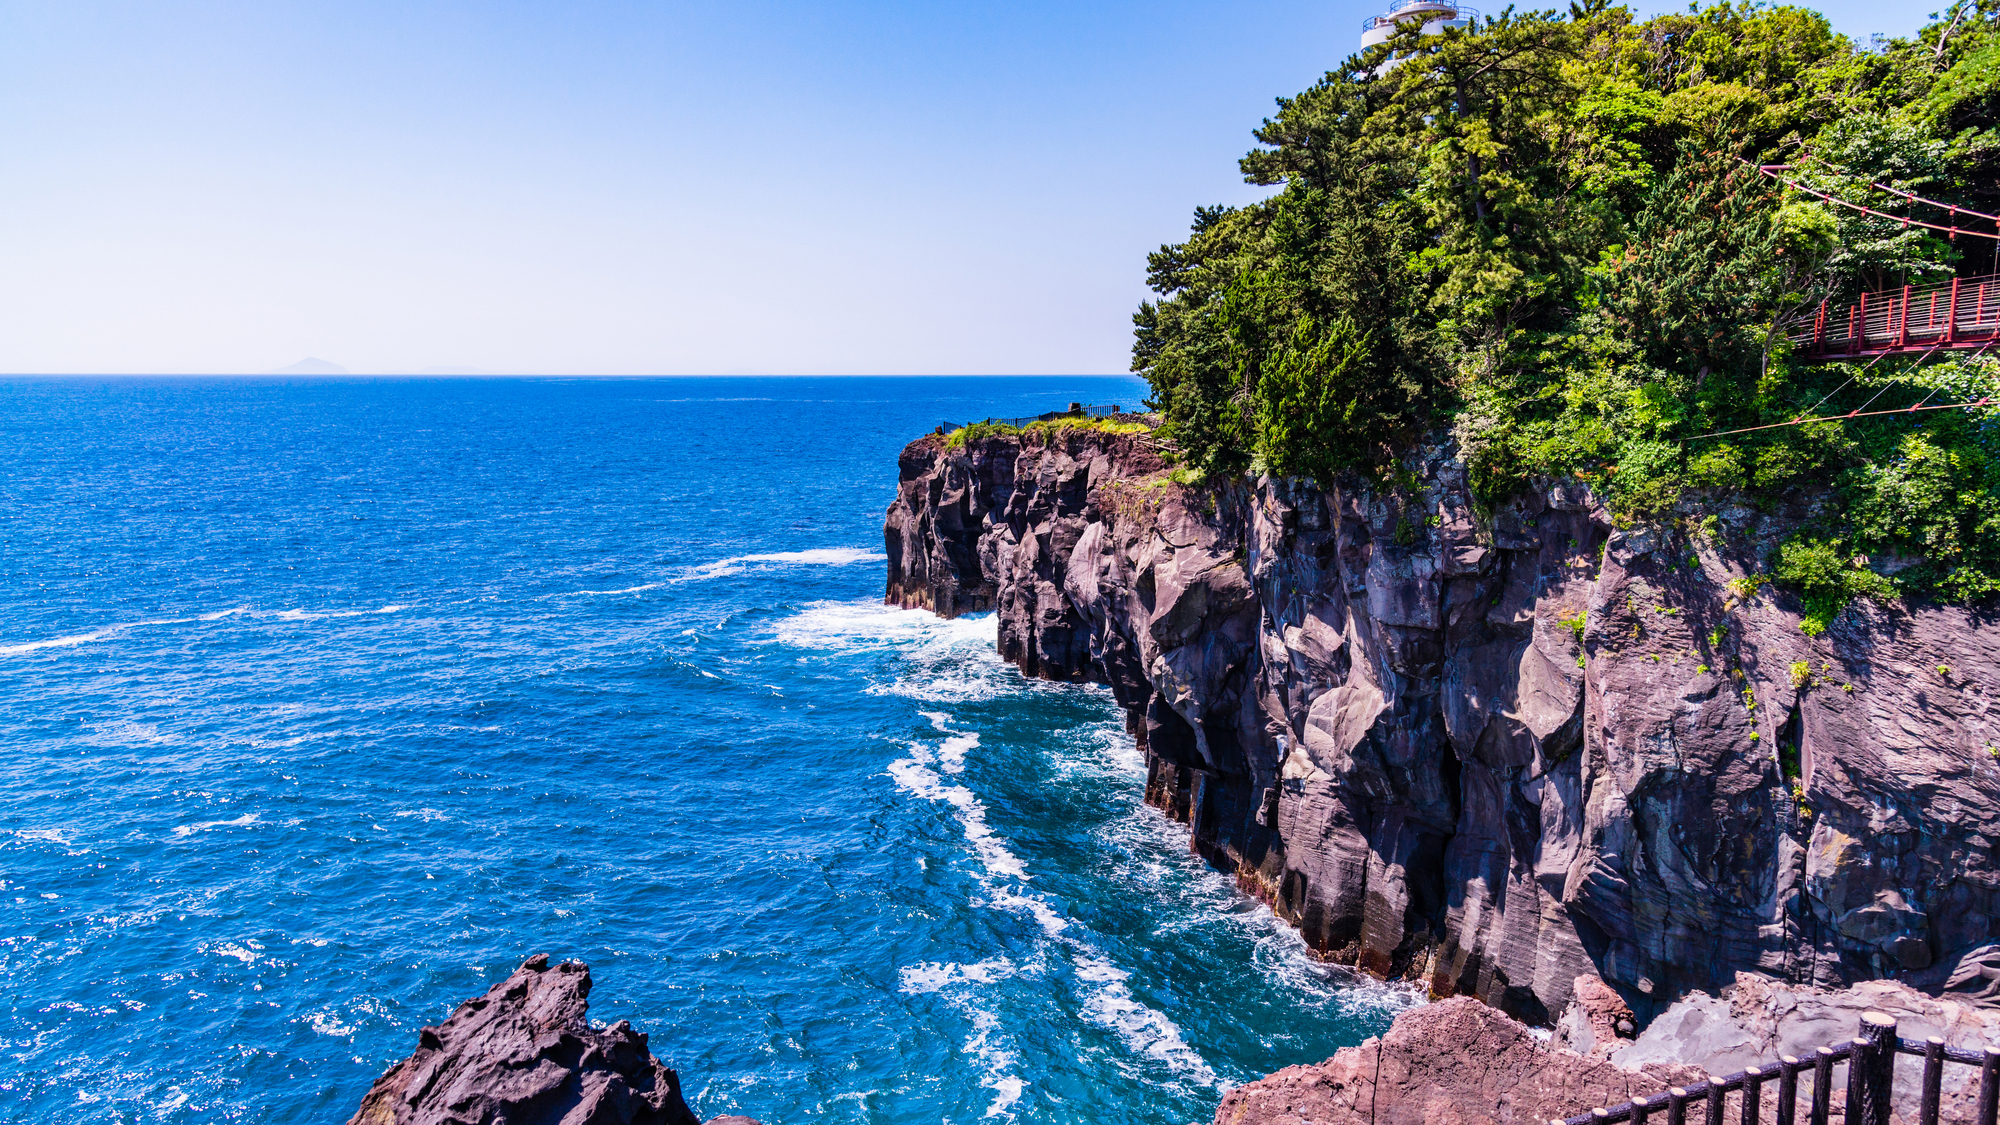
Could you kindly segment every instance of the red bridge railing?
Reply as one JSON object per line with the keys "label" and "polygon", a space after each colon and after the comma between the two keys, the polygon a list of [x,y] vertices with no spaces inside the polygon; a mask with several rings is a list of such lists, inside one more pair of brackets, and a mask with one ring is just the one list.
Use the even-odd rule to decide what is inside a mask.
{"label": "red bridge railing", "polygon": [[1974,278],[1956,278],[1944,283],[1864,293],[1854,302],[1838,305],[1823,301],[1812,318],[1789,333],[1789,339],[1815,358],[1864,357],[1934,349],[1983,348],[2000,339],[2000,274]]}

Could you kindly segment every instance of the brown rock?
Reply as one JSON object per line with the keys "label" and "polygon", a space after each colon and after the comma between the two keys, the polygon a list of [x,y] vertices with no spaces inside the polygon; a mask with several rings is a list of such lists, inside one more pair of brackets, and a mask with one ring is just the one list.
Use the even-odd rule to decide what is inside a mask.
{"label": "brown rock", "polygon": [[1477,1122],[1535,1125],[1700,1079],[1695,1067],[1655,1065],[1636,1072],[1540,1043],[1525,1026],[1467,997],[1405,1010],[1383,1037],[1343,1050],[1322,1065],[1291,1067],[1228,1092],[1214,1120],[1216,1125],[1454,1125]]}
{"label": "brown rock", "polygon": [[580,961],[549,965],[547,955],[536,955],[481,997],[462,1004],[443,1024],[421,1030],[417,1051],[377,1079],[348,1125],[699,1125],[683,1100],[678,1077],[650,1054],[645,1037],[623,1020],[605,1029],[592,1029],[586,1018],[590,976]]}
{"label": "brown rock", "polygon": [[1589,1058],[1604,1058],[1631,1039],[1637,1030],[1634,1012],[1618,993],[1597,976],[1587,974],[1574,979],[1571,1008],[1557,1025],[1556,1042]]}

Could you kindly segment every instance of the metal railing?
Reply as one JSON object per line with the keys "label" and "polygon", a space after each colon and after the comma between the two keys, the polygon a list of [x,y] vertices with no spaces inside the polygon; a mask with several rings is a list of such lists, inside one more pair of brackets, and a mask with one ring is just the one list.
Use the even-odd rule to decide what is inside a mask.
{"label": "metal railing", "polygon": [[1920,1041],[1897,1038],[1895,1018],[1876,1010],[1863,1013],[1859,1036],[1842,1043],[1821,1047],[1808,1059],[1784,1054],[1774,1063],[1751,1067],[1727,1076],[1710,1076],[1704,1081],[1553,1121],[1547,1125],[1604,1125],[1624,1121],[1645,1125],[1663,1112],[1667,1125],[1686,1125],[1690,1102],[1701,1109],[1704,1125],[1724,1125],[1725,1100],[1730,1091],[1743,1091],[1736,1120],[1742,1125],[1759,1125],[1765,1084],[1777,1082],[1775,1125],[1797,1125],[1798,1075],[1810,1071],[1812,1084],[1808,1114],[1809,1125],[1829,1125],[1835,1062],[1847,1061],[1845,1125],[1889,1125],[1895,1058],[1898,1053],[1924,1057],[1919,1125],[1938,1125],[1941,1105],[1943,1068],[1947,1062],[1980,1067],[1979,1089],[1973,1125],[1995,1125],[1996,1107],[2000,1107],[2000,1047],[1974,1051],[1948,1047],[1940,1036]]}
{"label": "metal railing", "polygon": [[[1468,5],[1455,3],[1450,0],[1400,0],[1392,4],[1386,14],[1368,17],[1361,26],[1364,32],[1383,26],[1394,24],[1406,19],[1414,19],[1420,14],[1424,16],[1422,23],[1476,19],[1481,15],[1477,9]],[[1420,13],[1406,13],[1406,9],[1419,5],[1430,6],[1451,10]]]}
{"label": "metal railing", "polygon": [[1865,293],[1844,306],[1822,302],[1813,316],[1788,333],[1789,340],[1816,356],[1867,356],[1924,349],[1973,347],[1990,344],[2000,337],[2000,274],[1973,278],[1954,278],[1948,282]]}
{"label": "metal railing", "polygon": [[1057,421],[1067,418],[1107,417],[1125,412],[1120,404],[1098,405],[1071,403],[1067,410],[1048,412],[1032,416],[1006,417],[989,417],[972,423],[957,423],[942,421],[938,424],[946,432],[974,424],[995,424],[1021,427],[1037,422]]}

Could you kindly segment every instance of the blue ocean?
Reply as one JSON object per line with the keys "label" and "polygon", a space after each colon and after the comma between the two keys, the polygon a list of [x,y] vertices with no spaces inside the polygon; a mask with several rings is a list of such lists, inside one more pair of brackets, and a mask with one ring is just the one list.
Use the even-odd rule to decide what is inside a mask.
{"label": "blue ocean", "polygon": [[251,379],[0,379],[0,1120],[12,1122],[344,1122],[377,1074],[415,1047],[416,1033],[538,951],[591,964],[593,1020],[629,1019],[682,1079],[698,1114],[745,1113],[769,1122],[1185,1123],[1209,1118],[1227,1087],[1379,1034],[1408,995],[1316,963],[1289,929],[1188,853],[1184,831],[1142,804],[1143,766],[1103,689],[1026,681],[994,656],[995,622],[884,608],[881,526],[904,443],[941,422],[1143,398],[1143,384],[1124,378]]}

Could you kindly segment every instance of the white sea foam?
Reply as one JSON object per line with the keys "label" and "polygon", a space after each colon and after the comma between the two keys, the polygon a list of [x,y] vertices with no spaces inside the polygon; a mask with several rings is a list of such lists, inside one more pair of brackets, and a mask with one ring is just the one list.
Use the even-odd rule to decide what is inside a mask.
{"label": "white sea foam", "polygon": [[937,995],[969,1022],[971,1031],[964,1043],[964,1051],[976,1061],[981,1072],[981,1085],[995,1093],[983,1117],[1015,1120],[1010,1108],[1019,1100],[1028,1082],[1017,1073],[1019,1059],[1001,1025],[997,1012],[975,1000],[978,988],[1015,976],[1019,969],[1004,957],[969,964],[926,962],[904,968],[900,973],[901,991],[909,995]]}
{"label": "white sea foam", "polygon": [[874,601],[821,601],[810,603],[797,613],[774,624],[775,639],[788,646],[846,654],[890,648],[906,649],[915,658],[927,651],[942,648],[963,648],[973,645],[991,647],[997,626],[991,615],[944,620],[922,609],[897,609]]}
{"label": "white sea foam", "polygon": [[50,648],[72,647],[78,645],[94,642],[121,630],[121,626],[92,633],[78,634],[35,642],[31,642],[9,646],[0,646],[0,656],[18,655]]}
{"label": "white sea foam", "polygon": [[967,754],[979,746],[980,738],[976,732],[955,733],[940,744],[937,751],[940,767],[945,772],[954,774],[962,772]]}
{"label": "white sea foam", "polygon": [[426,807],[422,808],[396,811],[392,815],[402,818],[415,818],[424,823],[443,821],[450,821],[450,817],[442,811]]}
{"label": "white sea foam", "polygon": [[318,612],[299,609],[290,609],[278,611],[267,615],[284,621],[309,621],[339,619],[400,612],[411,607],[406,605],[392,604],[373,609],[329,611]]}
{"label": "white sea foam", "polygon": [[1005,956],[968,964],[945,962],[925,962],[903,968],[899,974],[902,993],[910,995],[935,993],[953,984],[989,984],[1012,977],[1019,970]]}
{"label": "white sea foam", "polygon": [[345,1022],[334,1012],[322,1010],[310,1014],[306,1020],[316,1033],[332,1037],[345,1038],[353,1036],[357,1030],[354,1026]]}
{"label": "white sea foam", "polygon": [[[1022,887],[1031,878],[1021,860],[987,821],[985,805],[966,787],[946,781],[929,764],[936,760],[932,750],[918,745],[910,757],[893,762],[887,771],[900,788],[920,798],[949,803],[985,873],[978,879],[985,897],[982,904],[1034,918],[1046,937],[1067,949],[1084,990],[1082,1013],[1090,1022],[1114,1033],[1134,1054],[1157,1061],[1212,1087],[1218,1081],[1215,1071],[1186,1043],[1177,1025],[1169,1017],[1137,999],[1126,982],[1130,974],[1114,965],[1043,897]],[[987,983],[965,972],[965,966],[926,963],[903,970],[904,990],[939,991],[958,983]],[[996,1097],[994,1113],[1003,1113],[1020,1095],[1019,1087],[1009,1087],[1010,1094]],[[934,718],[933,725],[948,731],[947,724]],[[965,748],[978,745],[975,738]]]}
{"label": "white sea foam", "polygon": [[982,1063],[981,1085],[996,1092],[983,1118],[1003,1117],[1010,1121],[1016,1118],[1008,1110],[1019,1100],[1027,1082],[1014,1072],[1019,1059],[1005,1044],[997,1015],[989,1010],[968,1005],[965,1010],[974,1030],[965,1043],[965,1050]]}
{"label": "white sea foam", "polygon": [[885,561],[887,556],[879,552],[861,548],[822,548],[791,552],[762,553],[731,557],[692,567],[678,581],[698,581],[742,573],[754,564],[842,566],[864,562]]}
{"label": "white sea foam", "polygon": [[247,813],[234,819],[212,821],[174,827],[172,834],[176,837],[185,837],[199,831],[218,828],[248,827],[260,822],[259,814]]}
{"label": "white sea foam", "polygon": [[987,824],[985,807],[971,791],[963,786],[946,782],[926,764],[930,757],[929,751],[920,751],[921,756],[898,760],[888,767],[889,774],[903,789],[918,797],[945,802],[953,806],[964,833],[988,875],[1027,880],[1024,864]]}
{"label": "white sea foam", "polygon": [[254,963],[260,955],[261,945],[255,941],[248,943],[248,947],[234,943],[225,943],[214,947],[210,950],[217,955],[237,959],[247,964]]}
{"label": "white sea foam", "polygon": [[21,655],[47,649],[66,648],[103,641],[136,629],[174,625],[215,622],[239,616],[263,617],[284,621],[307,621],[344,618],[400,612],[412,607],[407,605],[393,604],[373,609],[320,612],[314,612],[296,608],[269,612],[256,612],[242,606],[186,617],[167,619],[153,619],[108,625],[93,631],[36,641],[0,646],[0,657]]}
{"label": "white sea foam", "polygon": [[908,660],[908,670],[892,680],[872,684],[864,690],[871,695],[905,697],[923,702],[957,704],[1065,688],[1027,680],[996,654],[997,620],[991,613],[946,620],[920,609],[899,609],[871,601],[847,602],[814,602],[774,626],[777,640],[788,645],[843,655],[890,649],[901,650]]}
{"label": "white sea foam", "polygon": [[1213,1084],[1217,1076],[1201,1056],[1186,1044],[1178,1027],[1162,1013],[1139,1002],[1125,983],[1130,974],[1099,956],[1078,955],[1074,962],[1078,978],[1098,985],[1083,1006],[1087,1019],[1117,1034],[1129,1049],[1189,1074],[1206,1084]]}

